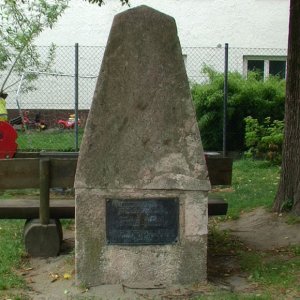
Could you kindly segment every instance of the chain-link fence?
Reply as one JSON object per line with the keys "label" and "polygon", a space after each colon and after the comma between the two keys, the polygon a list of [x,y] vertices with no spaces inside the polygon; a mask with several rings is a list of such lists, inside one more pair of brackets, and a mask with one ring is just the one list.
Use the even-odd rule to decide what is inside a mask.
{"label": "chain-link fence", "polygon": [[[76,79],[76,66],[75,47],[57,47],[53,63],[50,70],[29,70],[23,74],[13,74],[6,85],[8,94],[7,103],[9,117],[12,121],[21,114],[26,126],[19,124],[14,125],[18,130],[18,142],[20,150],[48,150],[69,151],[76,150],[76,135],[80,142],[89,108],[91,104],[96,82],[104,53],[105,47],[96,47],[78,46],[78,75]],[[286,65],[286,49],[229,48],[228,71],[236,71],[247,76],[247,71],[251,69],[259,69],[265,77],[278,71],[284,78]],[[191,83],[202,83],[207,81],[207,75],[204,71],[204,67],[208,66],[219,72],[224,72],[225,58],[224,47],[220,46],[213,48],[185,47],[182,48],[183,57],[185,62],[188,77]],[[47,47],[38,47],[40,58],[47,57]],[[75,114],[78,118],[79,131],[75,131]],[[78,99],[76,99],[76,88],[78,88]],[[76,100],[78,100],[78,111],[76,111]],[[0,76],[4,79],[4,72]],[[27,78],[34,79],[28,82]]]}

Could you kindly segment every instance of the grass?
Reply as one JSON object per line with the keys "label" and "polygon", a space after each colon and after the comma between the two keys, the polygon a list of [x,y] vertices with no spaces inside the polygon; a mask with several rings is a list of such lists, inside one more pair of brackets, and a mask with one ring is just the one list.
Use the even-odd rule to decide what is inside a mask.
{"label": "grass", "polygon": [[289,215],[288,218],[287,222],[289,225],[300,224],[300,217],[295,215]]}
{"label": "grass", "polygon": [[[259,292],[254,291],[251,295],[226,292],[215,292],[212,296],[196,299],[246,299],[297,299],[288,295],[290,293],[299,297],[300,291],[300,245],[278,250],[264,252],[255,251],[247,248],[225,231],[218,231],[215,226],[210,229],[210,249],[215,253],[234,255],[238,258],[241,269],[248,275],[248,280],[253,283],[257,284]],[[217,193],[223,196],[228,201],[229,209],[226,219],[235,219],[239,217],[242,212],[245,212],[261,206],[271,209],[275,196],[279,179],[280,168],[265,161],[243,160],[234,161],[233,170],[232,188],[221,190]],[[299,217],[290,215],[287,219],[287,223],[292,225],[299,223]]]}
{"label": "grass", "polygon": [[22,196],[27,195],[34,196],[38,197],[39,195],[39,190],[37,189],[19,189],[17,190],[5,190],[1,191],[0,189],[0,202],[2,198],[3,199],[13,199],[17,197],[15,196]]}
{"label": "grass", "polygon": [[[20,296],[8,294],[10,289],[26,289],[26,284],[22,276],[16,271],[26,264],[25,255],[26,255],[23,240],[23,231],[25,220],[0,220],[0,299],[13,299],[15,300],[20,299],[25,300],[27,296],[22,294]],[[38,190],[34,189],[22,189],[20,190],[10,190],[0,191],[0,199],[13,199],[22,195],[38,196]],[[66,228],[71,227],[74,222],[73,220],[62,220],[62,225]],[[4,293],[6,297],[2,298]]]}
{"label": "grass", "polygon": [[238,218],[239,214],[244,211],[248,211],[256,207],[263,206],[267,208],[271,208],[273,203],[276,192],[279,179],[279,174],[280,168],[265,161],[259,161],[244,159],[233,162],[233,167],[232,188],[225,192],[219,192],[218,194],[222,195],[228,202],[229,206],[227,217],[234,219]]}
{"label": "grass", "polygon": [[[67,152],[74,151],[75,147],[75,130],[67,130],[49,129],[41,132],[33,130],[27,130],[26,132],[18,131],[18,139],[17,137],[18,150],[25,151],[39,151],[43,150],[48,151],[58,151],[56,150]],[[83,129],[80,129],[78,139],[80,144],[83,134]]]}
{"label": "grass", "polygon": [[25,253],[22,236],[23,231],[24,221],[7,221],[1,220],[0,223],[0,281],[0,290],[7,290],[13,288],[25,288],[25,282],[22,277],[18,275],[16,271],[21,265],[23,261],[22,259]]}
{"label": "grass", "polygon": [[[0,220],[0,300],[2,291],[7,291],[11,289],[23,289],[27,286],[22,276],[20,276],[16,270],[20,268],[24,263],[25,252],[23,240],[23,231],[25,220]],[[12,199],[18,195],[26,193],[35,194],[36,190],[29,189],[31,190],[6,190],[0,192],[0,199]],[[14,297],[10,297],[13,299],[18,299]],[[10,298],[9,296],[4,299]]]}
{"label": "grass", "polygon": [[286,250],[278,252],[277,255],[268,253],[260,252],[240,252],[240,262],[242,270],[250,273],[249,278],[250,279],[262,285],[268,289],[275,289],[283,291],[286,291],[290,289],[296,289],[297,292],[300,292],[300,285],[298,284],[300,273],[300,255],[294,254],[292,250],[286,249]]}
{"label": "grass", "polygon": [[[250,249],[226,231],[220,231],[214,226],[210,228],[209,241],[209,253],[213,253],[213,258],[219,255],[222,257],[232,256],[237,258],[241,271],[247,274],[247,280],[255,284],[251,294],[244,294],[228,292],[222,292],[218,291],[214,292],[212,296],[201,298],[196,298],[197,300],[204,299],[267,299],[299,299],[295,297],[300,295],[300,287],[299,283],[300,277],[300,245],[284,248],[265,251],[258,251]],[[211,273],[224,273],[224,269],[218,269],[218,263],[213,260],[213,268],[217,268]]]}

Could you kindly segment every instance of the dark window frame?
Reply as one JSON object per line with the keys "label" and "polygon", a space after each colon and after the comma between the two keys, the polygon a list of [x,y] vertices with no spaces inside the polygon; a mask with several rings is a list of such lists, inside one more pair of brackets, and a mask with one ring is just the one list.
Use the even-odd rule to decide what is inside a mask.
{"label": "dark window frame", "polygon": [[[262,78],[266,79],[271,75],[273,75],[271,69],[270,71],[270,66],[275,62],[279,62],[284,63],[284,73],[281,71],[277,72],[277,74],[281,72],[280,76],[282,79],[286,79],[286,74],[287,56],[282,56],[262,55],[244,55],[243,58],[243,72],[245,76],[247,76],[249,71],[249,66],[248,62],[251,61],[256,62],[254,61],[259,61],[263,62],[264,66],[262,74]],[[275,69],[274,67],[273,70]]]}

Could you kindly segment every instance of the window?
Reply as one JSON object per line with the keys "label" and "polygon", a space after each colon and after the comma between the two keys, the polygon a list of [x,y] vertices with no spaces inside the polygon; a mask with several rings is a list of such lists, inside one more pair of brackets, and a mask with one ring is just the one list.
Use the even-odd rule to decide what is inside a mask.
{"label": "window", "polygon": [[247,75],[249,71],[253,71],[257,72],[259,78],[261,79],[269,77],[270,75],[277,76],[282,79],[286,79],[286,56],[244,56],[243,61],[244,65],[243,70],[244,68],[244,75],[248,76]]}
{"label": "window", "polygon": [[283,61],[270,60],[269,63],[269,74],[274,76],[278,76],[282,79],[285,79],[286,77],[286,62],[285,60]]}
{"label": "window", "polygon": [[248,60],[247,65],[247,75],[249,71],[256,72],[258,76],[259,79],[263,79],[264,77],[264,60]]}

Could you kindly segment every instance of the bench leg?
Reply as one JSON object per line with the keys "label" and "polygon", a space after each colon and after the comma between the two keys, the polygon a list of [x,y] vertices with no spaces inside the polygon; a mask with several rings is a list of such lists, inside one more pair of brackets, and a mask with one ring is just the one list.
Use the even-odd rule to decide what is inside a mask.
{"label": "bench leg", "polygon": [[51,257],[56,256],[59,254],[62,238],[62,228],[59,220],[50,219],[49,224],[45,225],[41,224],[39,219],[34,219],[26,222],[24,229],[24,238],[25,248],[28,254],[33,257]]}

